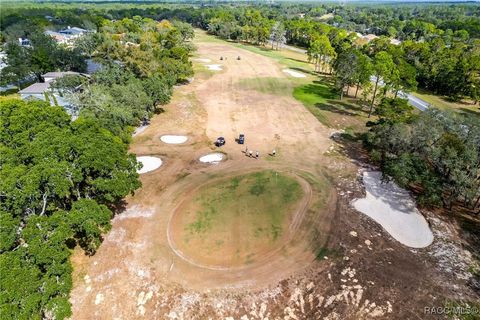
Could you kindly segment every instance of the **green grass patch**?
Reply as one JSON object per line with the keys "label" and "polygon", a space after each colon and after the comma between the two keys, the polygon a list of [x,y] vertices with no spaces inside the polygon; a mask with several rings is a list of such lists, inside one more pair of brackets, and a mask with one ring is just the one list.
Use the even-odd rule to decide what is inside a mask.
{"label": "green grass patch", "polygon": [[362,109],[356,100],[347,98],[340,100],[337,90],[329,83],[328,78],[324,78],[317,81],[296,87],[293,91],[293,96],[305,105],[310,112],[323,124],[329,127],[347,130],[351,134],[354,132],[360,132],[364,131],[368,113],[366,108]]}
{"label": "green grass patch", "polygon": [[273,50],[267,47],[262,47],[249,44],[240,43],[232,42],[232,45],[245,50],[265,56],[273,59],[285,66],[308,74],[313,72],[313,65],[306,60],[307,58],[306,54],[291,51],[286,49],[278,50]]}
{"label": "green grass patch", "polygon": [[327,84],[319,81],[315,81],[312,83],[304,85],[294,88],[293,93],[294,98],[303,103],[312,114],[323,124],[330,127],[331,125],[330,120],[323,110],[319,108],[319,105],[327,103],[327,99],[335,99],[336,95],[335,91]]}
{"label": "green grass patch", "polygon": [[274,241],[282,235],[285,219],[297,201],[301,198],[303,193],[300,185],[295,179],[272,170],[268,170],[235,177],[203,188],[193,202],[193,209],[188,212],[193,214],[193,221],[185,225],[190,236],[201,236],[210,232],[217,234],[226,234],[238,223],[242,224],[242,232],[250,234],[254,238],[262,238]]}
{"label": "green grass patch", "polygon": [[195,29],[194,43],[195,42],[204,42],[217,43],[221,43],[225,41],[214,36],[210,35],[205,31],[200,29]]}
{"label": "green grass patch", "polygon": [[480,319],[480,302],[470,302],[454,301],[450,300],[445,303],[446,313],[448,319],[472,320],[476,320]]}
{"label": "green grass patch", "polygon": [[328,84],[318,81],[314,81],[313,83],[304,85],[299,87],[295,88],[293,94],[296,99],[300,101],[306,105],[313,106],[320,103],[326,103],[328,99],[333,99],[337,98],[337,94]]}

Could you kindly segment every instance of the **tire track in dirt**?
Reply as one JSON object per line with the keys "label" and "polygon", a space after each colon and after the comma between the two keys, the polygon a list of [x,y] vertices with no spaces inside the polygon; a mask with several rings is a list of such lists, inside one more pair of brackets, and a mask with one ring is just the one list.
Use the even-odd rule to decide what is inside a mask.
{"label": "tire track in dirt", "polygon": [[172,251],[179,257],[195,267],[206,269],[219,271],[244,270],[253,270],[259,265],[268,263],[272,263],[275,258],[278,254],[288,243],[294,239],[295,233],[300,227],[306,212],[312,200],[312,187],[307,181],[295,174],[289,169],[272,168],[272,166],[261,166],[253,169],[243,170],[233,173],[230,172],[215,180],[210,180],[205,183],[210,184],[240,175],[256,172],[266,169],[274,170],[292,176],[300,183],[304,195],[297,205],[294,213],[292,213],[293,221],[289,224],[288,229],[287,237],[282,237],[281,242],[275,246],[276,249],[264,252],[255,253],[262,256],[261,260],[256,259],[253,264],[231,267],[224,267],[201,264],[190,258],[177,247],[173,238],[172,231],[172,221],[177,213],[178,215],[185,203],[190,201],[193,194],[197,193],[205,184],[196,185],[194,189],[188,192],[188,194],[184,194],[182,202],[173,211],[167,225],[167,235],[168,243]]}

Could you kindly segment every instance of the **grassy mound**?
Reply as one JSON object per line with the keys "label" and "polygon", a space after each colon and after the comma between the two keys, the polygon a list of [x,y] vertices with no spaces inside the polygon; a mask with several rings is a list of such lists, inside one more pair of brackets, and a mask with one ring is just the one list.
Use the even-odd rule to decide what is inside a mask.
{"label": "grassy mound", "polygon": [[298,182],[292,178],[273,171],[263,171],[233,178],[217,185],[213,185],[203,189],[194,201],[195,219],[186,226],[191,235],[201,235],[213,230],[217,231],[227,231],[232,224],[237,222],[251,226],[250,232],[255,236],[275,240],[281,235],[284,219],[291,208],[301,197],[302,191]]}
{"label": "grassy mound", "polygon": [[285,233],[290,221],[289,217],[295,210],[303,196],[302,187],[296,179],[271,170],[267,170],[234,177],[215,184],[208,185],[201,189],[176,217],[174,236],[177,244],[181,251],[198,261],[208,264],[237,265],[252,262],[264,253],[273,249]]}

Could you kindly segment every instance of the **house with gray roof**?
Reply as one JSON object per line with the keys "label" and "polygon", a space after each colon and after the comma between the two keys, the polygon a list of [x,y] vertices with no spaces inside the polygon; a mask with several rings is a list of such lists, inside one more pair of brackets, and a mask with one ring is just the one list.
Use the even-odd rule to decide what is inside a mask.
{"label": "house with gray roof", "polygon": [[51,105],[55,105],[62,106],[72,117],[72,119],[75,119],[77,114],[77,108],[57,91],[51,88],[51,84],[57,79],[67,75],[78,75],[88,77],[88,75],[80,73],[68,71],[69,72],[49,72],[41,76],[44,78],[44,82],[40,83],[35,83],[19,91],[22,100],[28,100],[33,99],[47,101]]}

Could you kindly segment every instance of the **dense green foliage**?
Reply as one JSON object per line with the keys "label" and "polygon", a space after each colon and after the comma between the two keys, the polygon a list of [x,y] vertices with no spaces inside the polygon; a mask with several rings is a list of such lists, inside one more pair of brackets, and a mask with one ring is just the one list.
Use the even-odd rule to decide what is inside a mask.
{"label": "dense green foliage", "polygon": [[366,141],[374,160],[378,162],[383,172],[392,177],[403,187],[414,186],[419,192],[419,202],[428,205],[442,205],[451,209],[455,202],[460,201],[466,206],[475,211],[480,212],[480,124],[473,119],[463,118],[459,115],[440,111],[432,108],[416,116],[412,112],[412,107],[408,105],[406,100],[384,98],[376,111],[380,119],[372,124],[372,128],[368,134]]}
{"label": "dense green foliage", "polygon": [[[334,4],[299,4],[285,3],[274,5],[250,5],[246,4],[206,6],[172,4],[168,5],[136,5],[130,4],[114,5],[110,4],[98,5],[85,4],[81,9],[71,4],[54,5],[48,4],[39,8],[32,8],[25,5],[11,5],[1,12],[0,30],[5,41],[23,35],[27,36],[33,26],[52,29],[73,25],[112,32],[126,31],[132,35],[138,34],[138,24],[124,25],[119,28],[118,24],[108,22],[112,19],[119,20],[140,16],[160,21],[164,19],[176,19],[190,23],[222,38],[259,44],[267,44],[270,40],[274,48],[285,42],[306,48],[319,71],[330,71],[333,59],[349,48],[360,50],[373,59],[378,51],[384,51],[391,55],[399,75],[407,74],[406,79],[393,79],[386,91],[412,90],[418,87],[458,100],[466,97],[478,101],[480,59],[480,21],[479,16],[480,6],[472,4],[450,6],[421,4],[372,6],[358,5],[339,6]],[[384,37],[369,43],[357,38],[355,32],[372,33]],[[85,41],[82,46],[86,55],[91,55],[96,45],[90,41]],[[104,50],[116,50],[120,47],[111,44],[105,44]],[[390,37],[404,41],[399,45],[390,44]],[[126,41],[138,43],[139,38],[127,36]],[[147,72],[149,65],[145,64],[145,68],[134,72]],[[356,83],[368,90],[368,83]],[[190,28],[176,27],[180,31]],[[98,37],[100,44],[106,39]],[[181,50],[171,54],[184,54]]]}
{"label": "dense green foliage", "polygon": [[4,84],[11,83],[17,83],[33,75],[38,81],[43,81],[41,75],[51,71],[74,71],[83,72],[87,69],[85,60],[77,49],[70,49],[66,47],[58,45],[51,37],[44,34],[40,31],[35,31],[29,35],[30,46],[21,46],[16,39],[5,44],[5,52],[7,56],[6,62],[7,66],[0,71],[0,82]]}
{"label": "dense green foliage", "polygon": [[62,108],[49,106],[44,102],[26,102],[14,99],[0,101],[0,148],[2,156],[0,160],[0,263],[1,281],[0,311],[3,319],[18,319],[63,318],[71,314],[68,297],[71,286],[70,248],[77,243],[89,254],[94,253],[101,241],[101,234],[110,228],[111,211],[108,207],[140,186],[136,172],[137,164],[134,155],[127,155],[127,146],[121,140],[92,120],[80,118],[73,122]]}
{"label": "dense green foliage", "polygon": [[189,41],[193,36],[193,30],[190,25],[180,22],[171,23],[167,21],[157,22],[153,20],[136,17],[132,19],[123,19],[118,21],[105,23],[99,32],[87,36],[101,39],[92,51],[95,52],[94,58],[104,66],[101,70],[93,74],[89,84],[82,90],[66,96],[74,102],[80,109],[80,115],[89,118],[97,119],[103,127],[122,137],[123,141],[128,141],[132,128],[143,122],[147,122],[153,113],[160,111],[159,106],[169,102],[173,85],[187,80],[193,73],[188,57],[193,47]]}
{"label": "dense green foliage", "polygon": [[[74,122],[62,108],[50,106],[46,102],[9,99],[0,101],[0,270],[2,276],[0,282],[0,313],[2,319],[62,319],[71,315],[68,298],[72,286],[70,258],[72,249],[78,244],[88,254],[93,254],[101,243],[103,233],[109,230],[113,206],[140,186],[137,173],[138,165],[134,156],[127,153],[132,130],[170,100],[173,85],[183,82],[193,73],[188,57],[193,48],[189,40],[194,36],[191,25],[180,22],[157,21],[135,17],[112,22],[105,21],[97,33],[85,35],[72,49],[60,46],[41,33],[31,33],[32,46],[22,47],[12,42],[7,43],[8,63],[17,58],[19,64],[12,63],[7,70],[21,78],[33,72],[37,75],[60,68],[73,69],[57,61],[77,61],[74,57],[91,57],[103,66],[89,78],[72,75],[53,81],[51,85],[64,99],[69,100],[79,109],[79,117]],[[54,60],[58,51],[65,52],[62,60]],[[22,54],[11,54],[10,48],[17,48]],[[13,70],[22,68],[26,69],[24,73]],[[22,56],[26,59],[24,65],[20,64]]]}
{"label": "dense green foliage", "polygon": [[[467,97],[477,101],[480,82],[480,40],[472,37],[464,30],[457,31],[437,29],[432,24],[429,32],[415,30],[416,36],[403,37],[404,41],[399,44],[392,44],[389,37],[383,36],[370,42],[358,37],[352,29],[346,30],[312,19],[295,17],[288,19],[282,11],[282,7],[276,11],[276,17],[272,19],[270,11],[239,8],[235,9],[218,9],[209,20],[201,24],[211,33],[226,39],[246,41],[255,44],[264,44],[275,35],[273,26],[280,23],[285,30],[285,39],[287,43],[307,48],[307,52],[317,71],[330,73],[332,64],[344,67],[350,66],[348,62],[335,62],[335,58],[361,61],[362,65],[357,71],[343,69],[337,70],[341,75],[339,81],[340,87],[356,84],[368,89],[370,81],[359,81],[358,75],[363,74],[362,80],[369,73],[378,77],[375,87],[384,82],[383,96],[390,90],[397,94],[399,90],[407,91],[416,89],[418,86],[438,94],[445,95],[457,100]],[[373,65],[378,67],[371,70],[368,59],[374,60]],[[367,55],[367,59],[358,56],[362,54]],[[345,78],[346,74],[352,75],[349,79]],[[378,92],[374,89],[374,98]],[[341,55],[345,52],[351,53]]]}

